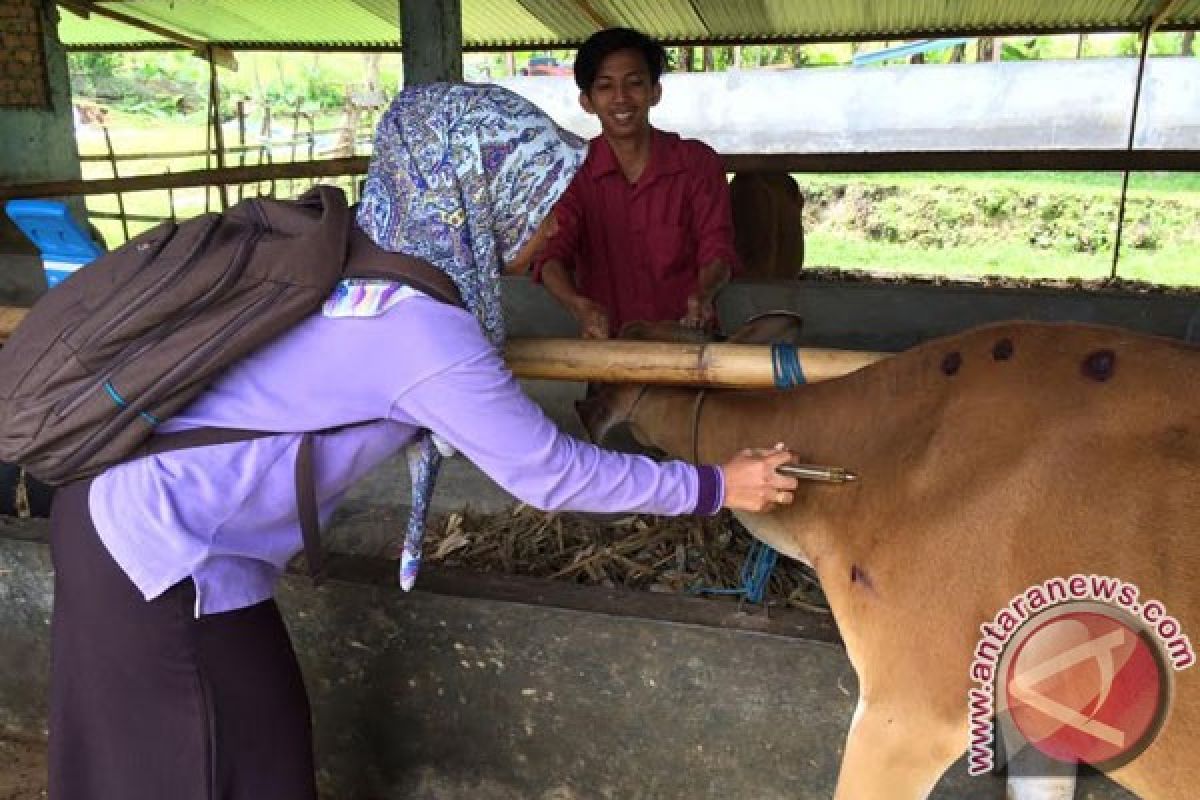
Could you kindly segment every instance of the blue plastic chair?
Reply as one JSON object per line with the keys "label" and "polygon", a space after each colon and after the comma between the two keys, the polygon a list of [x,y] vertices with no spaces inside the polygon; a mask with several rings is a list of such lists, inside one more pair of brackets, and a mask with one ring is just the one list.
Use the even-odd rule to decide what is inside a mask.
{"label": "blue plastic chair", "polygon": [[53,287],[64,280],[81,266],[90,262],[104,252],[71,215],[65,203],[58,201],[19,199],[10,201],[5,206],[6,213],[13,222],[37,247],[42,257],[48,286]]}

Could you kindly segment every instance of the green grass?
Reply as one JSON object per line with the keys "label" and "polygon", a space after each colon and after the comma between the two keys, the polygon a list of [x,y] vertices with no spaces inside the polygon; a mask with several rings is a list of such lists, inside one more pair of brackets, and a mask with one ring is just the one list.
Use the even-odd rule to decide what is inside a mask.
{"label": "green grass", "polygon": [[[976,186],[1019,187],[1030,191],[1109,190],[1115,195],[1119,193],[1121,182],[1121,172],[1051,172],[1045,171],[1007,172],[971,172],[949,173],[927,172],[897,173],[793,174],[801,186],[855,183],[895,186]],[[1200,173],[1131,173],[1130,180],[1130,192],[1165,192],[1200,193]]]}
{"label": "green grass", "polygon": [[[866,239],[861,231],[823,224],[806,229],[806,265],[928,275],[972,277],[999,275],[1024,278],[1095,279],[1108,277],[1111,270],[1111,245],[1095,253],[1072,252],[1067,246],[1046,248],[1025,244],[1022,232],[1042,212],[1036,209],[1015,211],[1011,230],[993,232],[956,246],[941,248]],[[800,187],[815,190],[849,183],[898,187],[930,202],[930,193],[942,186],[949,190],[936,196],[938,211],[960,213],[971,199],[991,190],[1011,196],[1071,197],[1070,207],[1114,206],[1119,191],[1121,174],[1109,172],[1039,172],[934,173],[796,174]],[[1138,219],[1128,218],[1118,275],[1123,278],[1178,285],[1200,284],[1200,173],[1142,173],[1131,176],[1131,197],[1141,201],[1139,207],[1153,209],[1154,218],[1139,222],[1165,236],[1156,249],[1137,249],[1129,244]],[[206,146],[202,115],[160,120],[114,112],[111,120],[113,143],[117,153],[199,150]],[[173,192],[175,215],[184,218],[219,207],[215,189],[206,194],[205,189],[184,189]],[[122,175],[154,174],[204,167],[204,157],[128,162],[121,164]],[[123,197],[127,213],[168,216],[171,202],[166,191],[130,193]],[[882,202],[875,212],[893,221],[914,215],[910,198],[903,196]],[[106,153],[103,137],[97,128],[80,131],[80,148],[83,153]],[[111,247],[125,240],[119,221],[97,219],[93,221]],[[115,196],[87,198],[90,211],[116,211]],[[108,163],[84,163],[84,177],[111,178]],[[308,186],[309,181],[281,181],[276,188],[281,196],[295,195]],[[336,114],[319,118],[317,129],[334,128],[340,120]],[[130,223],[131,235],[149,227],[151,223]],[[275,123],[290,132],[293,120],[281,117]],[[308,154],[298,147],[297,158],[304,159]],[[236,200],[237,188],[230,188],[231,197]],[[942,222],[942,227],[967,224]],[[258,163],[252,155],[244,163]],[[257,132],[257,121],[247,127]],[[236,155],[228,163],[238,164]]]}
{"label": "green grass", "polygon": [[[952,278],[977,278],[989,275],[1030,278],[1095,280],[1110,277],[1112,262],[1112,249],[1093,254],[1043,251],[1017,243],[997,243],[962,246],[944,249],[923,249],[916,246],[844,237],[820,231],[805,234],[805,268],[828,267],[865,270],[882,273],[914,274]],[[1123,247],[1118,275],[1122,278],[1166,284],[1200,286],[1200,259],[1193,250],[1165,248],[1151,253]]]}

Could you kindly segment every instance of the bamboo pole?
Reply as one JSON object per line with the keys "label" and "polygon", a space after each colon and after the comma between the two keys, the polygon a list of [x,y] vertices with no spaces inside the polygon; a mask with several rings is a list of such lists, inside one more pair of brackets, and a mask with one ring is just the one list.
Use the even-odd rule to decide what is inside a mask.
{"label": "bamboo pole", "polygon": [[0,341],[6,341],[8,337],[17,326],[27,313],[27,309],[15,307],[6,307],[0,306]]}
{"label": "bamboo pole", "polygon": [[[764,345],[714,343],[705,345],[623,340],[544,339],[512,339],[505,349],[505,360],[518,378],[737,388],[769,388],[774,386],[771,347]],[[840,377],[887,357],[885,353],[814,348],[798,348],[799,360],[807,382],[813,382]],[[0,306],[0,342],[4,341],[24,317],[28,309]]]}
{"label": "bamboo pole", "polygon": [[[698,344],[622,340],[518,339],[509,341],[504,356],[512,372],[519,378],[741,388],[769,388],[775,385],[770,346],[720,343]],[[887,357],[884,353],[813,348],[798,348],[799,361],[807,381],[812,382],[840,377]]]}

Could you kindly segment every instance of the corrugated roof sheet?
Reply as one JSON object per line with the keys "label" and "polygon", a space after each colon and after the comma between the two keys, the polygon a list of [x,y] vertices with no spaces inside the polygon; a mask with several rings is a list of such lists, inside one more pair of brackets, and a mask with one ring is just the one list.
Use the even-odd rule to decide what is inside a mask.
{"label": "corrugated roof sheet", "polygon": [[[665,42],[783,39],[905,38],[930,35],[1138,29],[1161,0],[839,0],[523,0],[462,0],[464,45],[468,49],[573,46],[603,25],[624,25],[641,29]],[[100,0],[96,5],[136,17],[197,40],[229,48],[394,46],[399,44],[397,0],[118,0]],[[58,31],[67,47],[134,47],[166,42],[163,38],[96,15],[86,20],[64,10]],[[1200,0],[1182,0],[1163,21],[1165,27],[1200,28]]]}

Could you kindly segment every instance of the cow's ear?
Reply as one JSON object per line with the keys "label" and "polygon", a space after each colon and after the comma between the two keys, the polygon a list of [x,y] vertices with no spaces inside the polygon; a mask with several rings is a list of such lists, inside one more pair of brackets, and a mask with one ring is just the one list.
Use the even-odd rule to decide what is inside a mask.
{"label": "cow's ear", "polygon": [[798,314],[788,311],[770,311],[752,318],[742,325],[729,339],[730,343],[751,344],[766,344],[781,343],[800,346],[803,320]]}
{"label": "cow's ear", "polygon": [[636,385],[601,384],[592,386],[589,396],[575,403],[576,412],[591,442],[599,446],[612,447],[609,441],[615,429],[627,422],[644,388]]}

